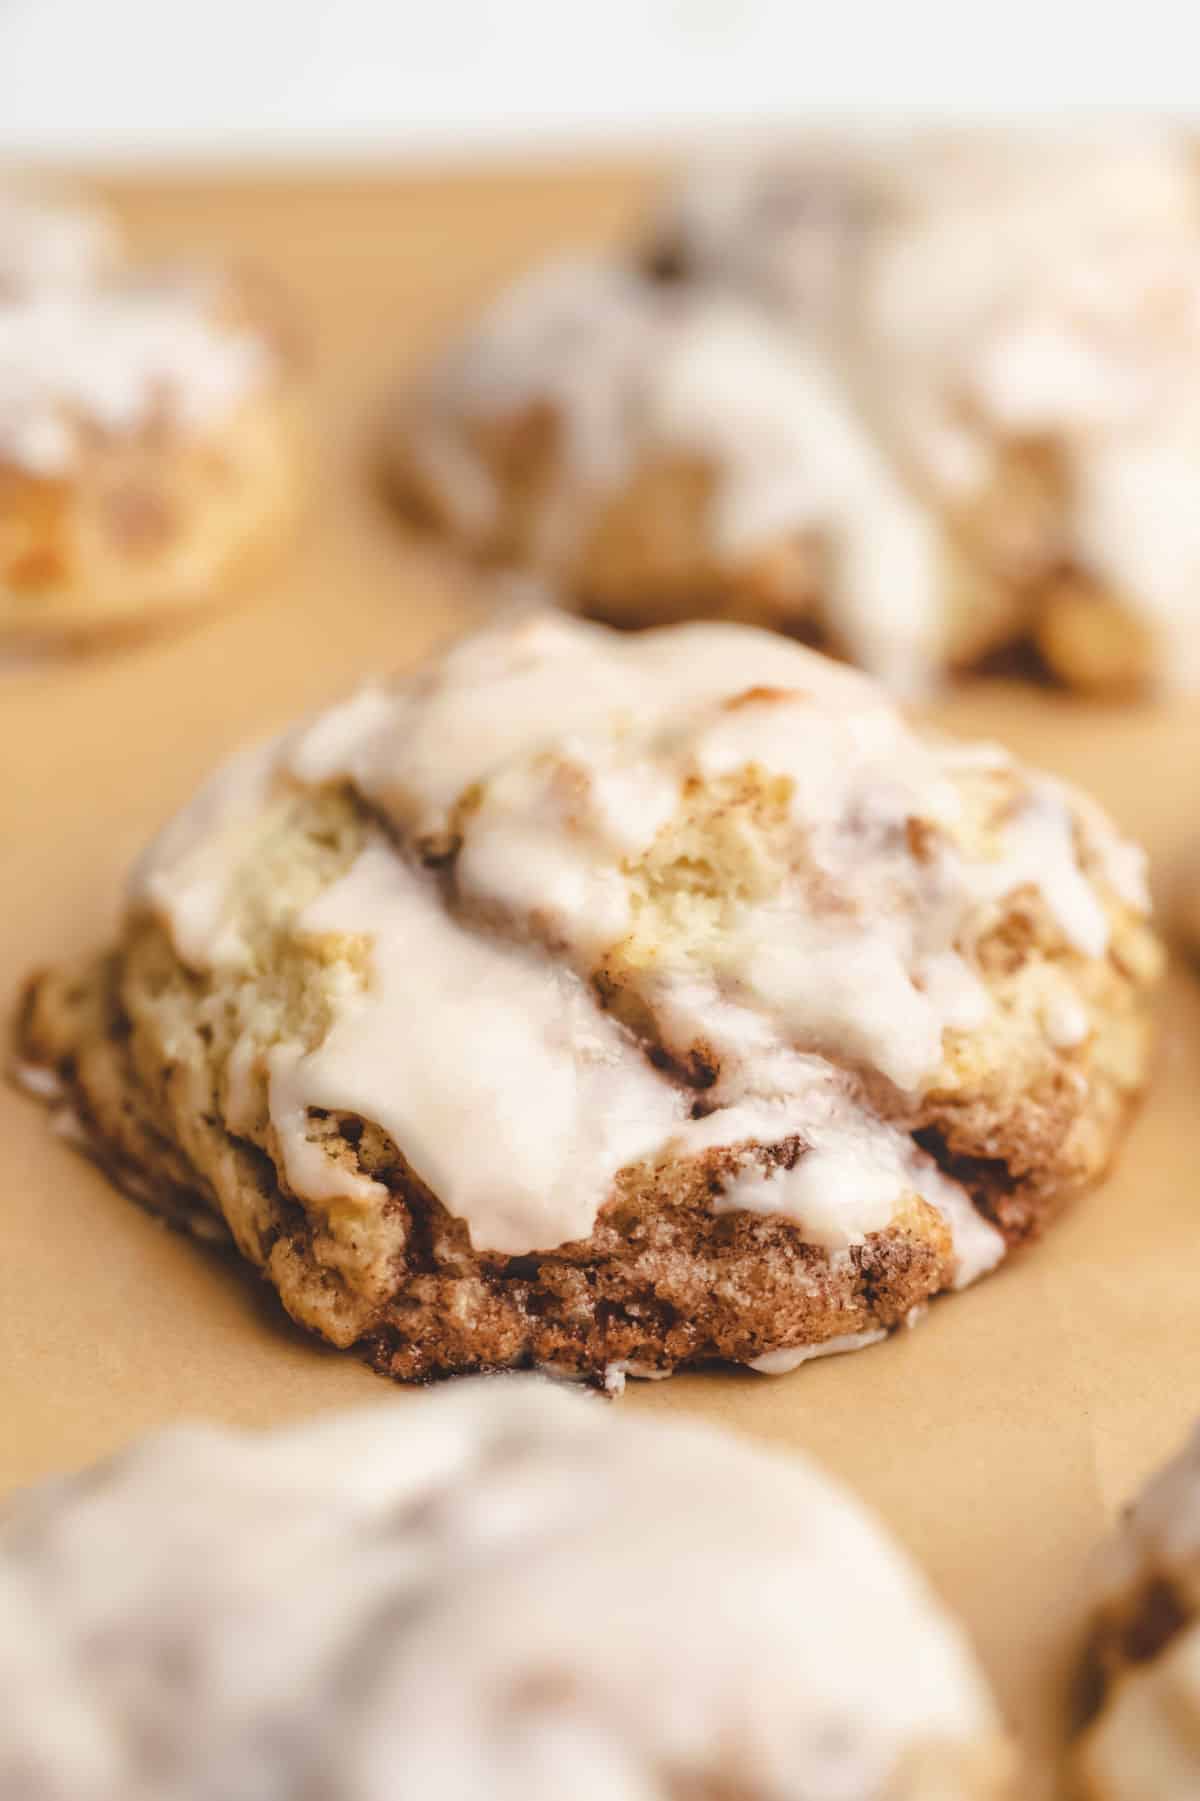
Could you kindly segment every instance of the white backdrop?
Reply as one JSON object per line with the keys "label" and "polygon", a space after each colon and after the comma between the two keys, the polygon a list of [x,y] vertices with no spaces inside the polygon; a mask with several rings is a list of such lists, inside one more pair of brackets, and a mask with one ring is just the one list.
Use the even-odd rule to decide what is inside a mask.
{"label": "white backdrop", "polygon": [[441,156],[498,144],[519,148],[694,134],[702,123],[762,122],[834,111],[1053,112],[1065,108],[1132,105],[1187,111],[1197,103],[1198,0],[1006,0],[674,0],[0,0],[0,152],[88,158],[364,155],[414,149]]}

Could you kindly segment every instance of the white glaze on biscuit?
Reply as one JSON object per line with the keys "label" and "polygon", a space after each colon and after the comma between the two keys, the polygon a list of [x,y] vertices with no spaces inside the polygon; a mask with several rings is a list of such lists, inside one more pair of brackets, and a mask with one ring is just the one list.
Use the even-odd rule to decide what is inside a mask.
{"label": "white glaze on biscuit", "polygon": [[221,321],[221,282],[179,271],[151,275],[125,273],[94,282],[23,287],[0,295],[0,457],[43,477],[61,477],[69,473],[89,435],[132,437],[159,423],[189,435],[220,425],[265,379],[274,359],[260,333]]}
{"label": "white glaze on biscuit", "polygon": [[[1165,684],[1190,688],[1200,679],[1196,595],[1200,587],[1200,535],[1194,498],[1200,483],[1200,209],[1192,148],[1185,139],[1149,133],[1015,139],[987,135],[946,145],[945,156],[915,159],[904,219],[881,233],[866,301],[870,352],[878,367],[900,367],[888,422],[903,450],[944,479],[961,460],[960,481],[981,487],[1005,443],[1049,441],[1063,457],[1067,495],[1061,554],[1149,619],[1161,633],[1160,673]],[[921,444],[907,426],[912,419],[928,421],[928,438]]]}
{"label": "white glaze on biscuit", "polygon": [[687,1791],[852,1801],[908,1792],[908,1759],[936,1773],[948,1801],[994,1792],[964,1772],[994,1769],[1000,1724],[969,1648],[917,1572],[853,1498],[810,1465],[695,1424],[638,1421],[534,1379],[495,1378],[258,1437],[210,1428],[174,1428],[84,1476],[34,1488],[0,1513],[0,1791],[61,1801],[182,1801],[253,1794],[257,1801],[489,1798],[500,1801],[635,1801]]}
{"label": "white glaze on biscuit", "polygon": [[[310,1197],[345,1192],[345,1179],[304,1136],[307,1108],[317,1106],[356,1113],[384,1127],[423,1181],[470,1225],[473,1247],[515,1254],[542,1243],[549,1223],[557,1243],[586,1237],[594,1226],[598,1195],[607,1192],[617,1170],[661,1148],[687,1112],[682,1092],[641,1057],[575,974],[538,954],[465,929],[446,912],[424,879],[378,843],[363,851],[348,874],[305,910],[297,928],[304,934],[364,935],[373,945],[370,985],[347,1000],[325,1041],[308,1055],[281,1048],[274,1057],[269,1103],[286,1155],[286,1175],[296,1191]],[[367,1194],[377,1186],[362,1177]]]}
{"label": "white glaze on biscuit", "polygon": [[939,534],[864,429],[846,388],[828,362],[729,294],[654,284],[619,266],[575,260],[552,265],[507,292],[436,374],[413,436],[413,451],[446,495],[465,534],[485,533],[499,504],[485,467],[462,440],[463,420],[506,420],[549,407],[561,432],[556,478],[540,518],[539,563],[554,571],[576,550],[602,504],[648,460],[676,452],[704,460],[715,472],[716,486],[708,527],[718,554],[734,566],[769,544],[811,535],[823,546],[831,584],[831,618],[853,659],[898,688],[918,687],[940,650]]}
{"label": "white glaze on biscuit", "polygon": [[[1026,774],[994,845],[974,850],[955,841],[963,751],[921,740],[865,679],[772,635],[721,625],[625,636],[548,613],[501,620],[394,687],[368,690],[224,772],[142,863],[130,901],[161,916],[192,967],[245,960],[237,898],[246,819],[296,788],[345,783],[386,821],[347,872],[286,925],[296,944],[364,947],[364,974],[346,969],[330,1026],[318,1043],[283,1043],[270,1054],[270,1113],[291,1187],[320,1205],[377,1201],[375,1183],[336,1164],[304,1132],[309,1108],[349,1112],[379,1123],[479,1247],[519,1253],[587,1237],[622,1168],[639,1161],[731,1151],[733,1172],[724,1204],[795,1216],[813,1242],[842,1250],[881,1228],[919,1196],[948,1222],[962,1283],[1002,1255],[1002,1239],[911,1139],[902,1120],[941,1065],[946,1034],[978,1025],[991,1004],[972,963],[970,945],[1012,890],[1036,888],[1071,948],[1102,955],[1108,926],[1075,844],[1076,826],[1057,786]],[[786,851],[767,857],[753,838],[752,802],[723,808],[730,868],[694,914],[675,893],[653,933],[654,861],[680,824],[701,833],[683,859],[718,855],[713,826],[687,826],[693,798],[745,777],[773,795]],[[658,1043],[647,1046],[599,1004],[591,978],[611,966],[652,1015]],[[698,1045],[715,1065],[704,1095],[648,1059],[647,1048],[684,1064]],[[797,1139],[806,1147],[791,1171],[766,1174],[751,1150]],[[857,1071],[896,1089],[896,1124],[866,1102]],[[1011,779],[1003,753],[987,752],[986,769]]]}
{"label": "white glaze on biscuit", "polygon": [[790,1347],[767,1353],[751,1362],[749,1366],[759,1373],[770,1375],[788,1374],[806,1362],[825,1357],[844,1354],[882,1341],[888,1335],[883,1328],[843,1335],[806,1346]]}
{"label": "white glaze on biscuit", "polygon": [[161,424],[191,435],[219,424],[267,379],[274,357],[259,332],[234,326],[220,317],[228,296],[221,278],[169,267],[149,272],[117,267],[117,235],[102,215],[77,213],[21,195],[0,195],[0,458],[43,478],[68,475],[88,436],[127,438]]}

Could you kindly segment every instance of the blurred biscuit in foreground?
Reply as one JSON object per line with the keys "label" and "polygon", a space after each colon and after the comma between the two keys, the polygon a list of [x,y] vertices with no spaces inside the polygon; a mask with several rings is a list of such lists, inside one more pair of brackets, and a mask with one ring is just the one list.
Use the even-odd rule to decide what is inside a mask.
{"label": "blurred biscuit in foreground", "polygon": [[79,1476],[37,1487],[0,1510],[0,1793],[68,1801],[191,1801],[253,1794],[257,1801],[562,1801],[1000,1801],[1010,1761],[992,1702],[966,1643],[912,1566],[854,1500],[810,1465],[695,1424],[632,1421],[531,1379],[504,1378],[258,1437],[211,1428],[174,1428]]}

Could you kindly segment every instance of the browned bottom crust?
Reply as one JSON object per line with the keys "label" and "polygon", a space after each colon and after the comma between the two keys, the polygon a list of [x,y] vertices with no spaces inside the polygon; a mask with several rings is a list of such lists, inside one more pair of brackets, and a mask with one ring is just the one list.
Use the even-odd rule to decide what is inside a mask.
{"label": "browned bottom crust", "polygon": [[[588,1239],[520,1257],[474,1251],[465,1228],[424,1188],[390,1140],[358,1118],[315,1115],[310,1127],[390,1192],[371,1235],[388,1248],[368,1258],[300,1203],[262,1148],[229,1135],[197,1085],[197,1060],[147,1066],[121,997],[122,953],[72,970],[47,972],[29,984],[17,1026],[17,1053],[27,1086],[58,1106],[60,1122],[132,1195],[177,1224],[211,1238],[229,1236],[275,1287],[292,1316],[396,1379],[418,1382],[457,1372],[539,1366],[616,1387],[626,1372],[650,1376],[716,1360],[751,1364],[767,1353],[894,1329],[953,1281],[950,1231],[932,1207],[918,1198],[886,1229],[834,1257],[803,1240],[801,1228],[788,1219],[712,1209],[736,1159],[728,1148],[656,1169],[627,1171]],[[1116,1088],[1082,1121],[1078,1088],[1052,1086],[1022,1098],[1021,1119],[988,1125],[969,1104],[935,1103],[921,1141],[960,1180],[1011,1245],[1034,1236],[1065,1198],[1096,1175],[1111,1154],[1130,1098]],[[782,1145],[737,1147],[736,1158],[788,1163],[805,1149],[800,1135]]]}

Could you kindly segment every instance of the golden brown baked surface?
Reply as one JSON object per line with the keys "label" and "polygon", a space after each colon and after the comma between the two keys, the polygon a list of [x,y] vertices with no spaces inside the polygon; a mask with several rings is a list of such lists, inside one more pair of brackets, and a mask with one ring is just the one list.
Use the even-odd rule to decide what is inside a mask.
{"label": "golden brown baked surface", "polygon": [[[144,865],[119,944],[104,956],[34,978],[18,1020],[16,1053],[27,1082],[126,1188],[180,1223],[233,1239],[300,1321],[401,1379],[535,1363],[607,1383],[720,1358],[773,1370],[880,1336],[1037,1233],[1063,1202],[1103,1174],[1146,1075],[1159,955],[1121,847],[1094,807],[995,754],[923,744],[855,677],[777,639],[723,628],[627,638],[536,616],[480,634],[391,691],[370,691],[285,741],[263,789],[262,752],[231,766]],[[588,727],[583,702],[610,682],[630,703],[610,740],[606,702]],[[414,798],[429,778],[443,798],[432,811]],[[576,729],[557,740],[549,708]]]}

